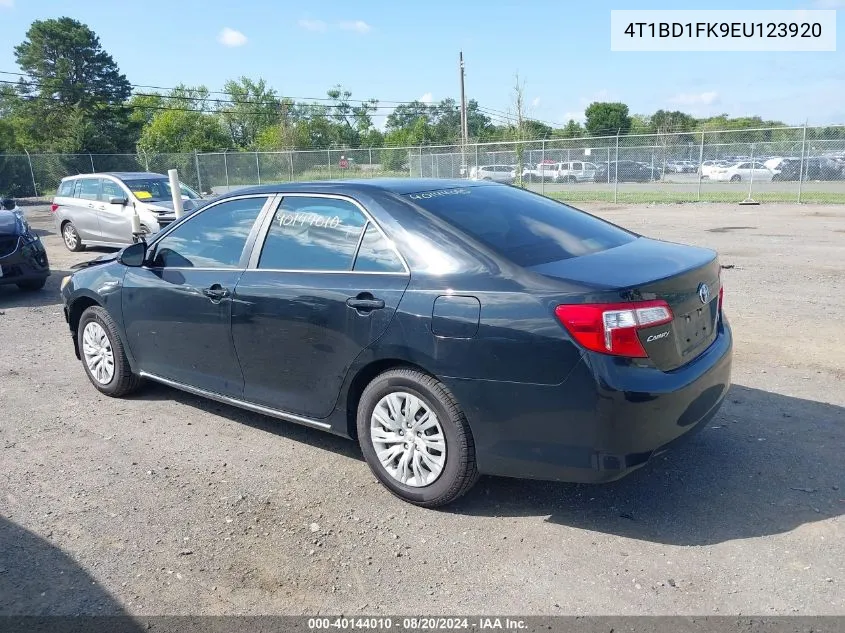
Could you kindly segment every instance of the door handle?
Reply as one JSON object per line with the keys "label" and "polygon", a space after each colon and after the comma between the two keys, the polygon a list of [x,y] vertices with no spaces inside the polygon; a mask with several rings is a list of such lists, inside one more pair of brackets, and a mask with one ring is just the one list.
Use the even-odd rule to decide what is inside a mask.
{"label": "door handle", "polygon": [[348,298],[346,302],[347,306],[361,312],[368,312],[379,309],[382,309],[386,306],[384,300],[373,297],[373,295],[365,292],[366,293],[360,293],[355,297]]}
{"label": "door handle", "polygon": [[209,287],[202,290],[203,294],[214,302],[218,302],[230,295],[230,291],[219,284],[214,284]]}

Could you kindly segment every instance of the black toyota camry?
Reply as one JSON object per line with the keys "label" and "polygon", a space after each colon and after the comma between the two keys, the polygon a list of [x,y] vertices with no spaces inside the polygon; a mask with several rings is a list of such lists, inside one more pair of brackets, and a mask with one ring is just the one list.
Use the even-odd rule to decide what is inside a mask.
{"label": "black toyota camry", "polygon": [[23,290],[38,290],[44,286],[50,273],[47,253],[38,235],[34,233],[13,199],[0,197],[0,285],[16,285]]}
{"label": "black toyota camry", "polygon": [[567,205],[509,185],[449,180],[379,179],[373,180],[281,184],[238,190],[173,223],[147,243],[138,243],[83,265],[62,282],[64,310],[77,355],[95,388],[113,397],[129,394],[147,379],[250,410],[356,439],[375,476],[398,497],[423,506],[445,505],[467,491],[481,474],[580,482],[606,482],[621,477],[700,428],[716,413],[730,385],[732,332],[723,314],[719,261],[715,251],[646,238]]}

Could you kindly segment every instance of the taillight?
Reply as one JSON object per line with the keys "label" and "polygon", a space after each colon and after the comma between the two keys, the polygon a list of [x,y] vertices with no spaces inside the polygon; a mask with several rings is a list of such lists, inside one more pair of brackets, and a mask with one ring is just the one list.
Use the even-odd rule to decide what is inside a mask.
{"label": "taillight", "polygon": [[648,357],[636,333],[641,329],[671,322],[674,318],[671,310],[664,300],[649,301],[605,304],[570,304],[556,306],[555,313],[557,317],[576,341],[588,349],[601,353],[634,358]]}
{"label": "taillight", "polygon": [[51,212],[55,213],[59,207],[59,205],[55,203],[52,203],[50,208],[51,210]]}

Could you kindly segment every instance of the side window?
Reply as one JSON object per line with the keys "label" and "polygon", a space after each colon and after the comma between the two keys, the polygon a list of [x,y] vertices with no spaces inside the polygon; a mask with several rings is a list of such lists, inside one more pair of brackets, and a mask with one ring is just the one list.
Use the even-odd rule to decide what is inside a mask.
{"label": "side window", "polygon": [[72,197],[79,198],[80,198],[81,186],[81,180],[75,180],[74,183]]}
{"label": "side window", "polygon": [[96,201],[99,199],[101,179],[97,178],[84,178],[79,181],[80,185],[78,197],[85,200]]}
{"label": "side window", "polygon": [[269,228],[259,259],[258,269],[325,271],[342,271],[351,270],[354,256],[366,219],[362,212],[352,203],[346,200],[319,197],[294,196],[283,199]]}
{"label": "side window", "polygon": [[126,197],[125,192],[114,182],[105,178],[102,181],[102,201],[108,202],[111,197]]}
{"label": "side window", "polygon": [[258,216],[267,199],[265,196],[222,202],[198,213],[173,230],[154,245],[153,267],[176,268],[238,268],[242,253],[249,235]]}
{"label": "side window", "polygon": [[372,223],[368,223],[352,270],[362,272],[404,272],[404,266],[388,242]]}
{"label": "side window", "polygon": [[57,192],[57,196],[66,197],[72,197],[73,193],[74,185],[76,181],[69,180],[61,183],[61,184]]}
{"label": "side window", "polygon": [[571,165],[572,170],[579,171],[583,169],[583,167],[582,163],[578,162],[573,162]]}

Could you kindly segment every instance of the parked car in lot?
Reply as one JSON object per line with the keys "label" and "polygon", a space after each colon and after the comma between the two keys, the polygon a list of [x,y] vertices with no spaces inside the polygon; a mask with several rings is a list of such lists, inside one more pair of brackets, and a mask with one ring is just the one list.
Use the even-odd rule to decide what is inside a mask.
{"label": "parked car in lot", "polygon": [[[595,174],[598,168],[594,163],[583,161],[569,161],[553,163],[540,163],[534,168],[526,167],[523,171],[523,180],[538,181],[542,180],[560,183],[590,182],[594,180]],[[517,170],[513,170],[514,178]]]}
{"label": "parked car in lot", "polygon": [[0,198],[0,285],[16,285],[22,290],[38,290],[43,288],[50,273],[48,256],[39,236],[33,231],[14,200],[10,198]]}
{"label": "parked car in lot", "polygon": [[697,170],[697,164],[691,161],[685,160],[675,160],[671,161],[666,161],[665,167],[667,172],[680,173],[695,173]]}
{"label": "parked car in lot", "polygon": [[513,167],[510,165],[484,165],[482,166],[472,167],[470,171],[470,180],[502,182],[509,183],[513,182]]}
{"label": "parked car in lot", "polygon": [[774,172],[767,167],[761,162],[756,162],[744,161],[729,166],[721,167],[714,167],[709,174],[709,179],[715,181],[721,181],[738,182],[752,179],[756,181],[771,181],[774,176]]}
{"label": "parked car in lot", "polygon": [[774,181],[796,181],[800,178],[806,181],[811,180],[839,180],[842,176],[842,171],[836,162],[826,157],[805,157],[803,161],[799,158],[786,158],[779,160],[776,167],[772,168]]}
{"label": "parked car in lot", "polygon": [[617,161],[611,161],[598,164],[597,169],[593,178],[595,182],[613,182],[615,178],[620,182],[647,182],[655,180],[660,180],[661,175],[659,170],[643,163],[627,160],[619,160],[617,166]]}
{"label": "parked car in lot", "polygon": [[730,161],[720,160],[704,160],[698,170],[703,178],[709,178],[713,170],[722,167],[726,167],[731,165]]}
{"label": "parked car in lot", "polygon": [[395,495],[422,506],[440,506],[461,496],[482,474],[597,483],[620,478],[701,427],[716,413],[730,385],[732,334],[723,312],[719,259],[712,250],[650,239],[538,194],[502,184],[433,179],[377,179],[268,185],[226,194],[142,242],[84,264],[62,281],[62,299],[76,354],[93,386],[108,396],[126,396],[147,379],[246,409],[356,439],[374,475]]}
{"label": "parked car in lot", "polygon": [[[67,248],[72,251],[82,250],[86,245],[109,246],[122,246],[132,243],[132,220],[133,210],[138,213],[142,231],[148,234],[154,234],[175,220],[169,177],[160,174],[144,172],[112,172],[67,177],[62,180],[51,206],[55,225]],[[181,184],[184,211],[189,214],[203,204],[201,196],[186,185]]]}

